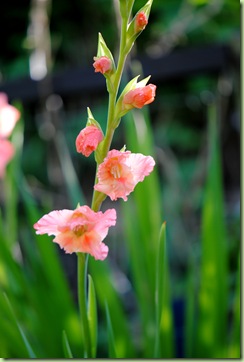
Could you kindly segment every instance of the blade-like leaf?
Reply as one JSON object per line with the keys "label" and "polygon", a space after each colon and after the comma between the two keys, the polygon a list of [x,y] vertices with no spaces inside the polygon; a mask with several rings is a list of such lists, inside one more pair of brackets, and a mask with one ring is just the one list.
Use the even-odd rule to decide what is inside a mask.
{"label": "blade-like leaf", "polygon": [[6,294],[4,294],[5,298],[11,312],[13,319],[15,322],[21,336],[23,342],[26,348],[29,358],[36,358],[36,356],[26,336],[24,332],[15,315],[14,311],[8,298]]}
{"label": "blade-like leaf", "polygon": [[[138,184],[127,202],[122,204],[123,208],[123,213],[125,236],[131,261],[130,263],[132,270],[133,283],[136,293],[142,326],[141,331],[143,338],[142,344],[144,351],[144,358],[149,358],[153,355],[155,339],[153,333],[149,334],[149,326],[155,323],[155,282],[156,268],[155,263],[158,250],[158,235],[162,222],[162,207],[159,180],[157,172],[157,166],[150,175],[145,178],[143,182]],[[126,144],[128,149],[133,152],[141,152],[143,149],[143,154],[154,156],[154,150],[151,124],[147,112],[137,111],[127,113],[124,121],[126,134]]]}
{"label": "blade-like leaf", "polygon": [[92,358],[96,358],[97,340],[97,327],[98,329],[97,322],[97,311],[96,298],[94,284],[91,276],[89,274],[88,276],[88,320],[91,342]]}
{"label": "blade-like leaf", "polygon": [[116,347],[113,328],[111,321],[109,309],[107,302],[106,304],[106,316],[107,322],[108,340],[109,358],[118,358],[117,355],[116,351]]}
{"label": "blade-like leaf", "polygon": [[160,232],[159,238],[158,253],[156,275],[156,328],[155,351],[155,358],[170,358],[174,357],[173,354],[173,322],[169,291],[169,277],[167,261],[166,242],[166,223],[163,223]]}
{"label": "blade-like leaf", "polygon": [[68,340],[67,335],[65,331],[63,331],[62,338],[63,346],[64,354],[65,358],[73,358],[73,357],[70,346]]}
{"label": "blade-like leaf", "polygon": [[104,262],[98,262],[91,258],[90,257],[89,264],[89,269],[93,277],[93,281],[94,281],[97,299],[100,307],[104,308],[103,310],[106,316],[106,310],[105,308],[106,302],[109,306],[110,316],[116,347],[117,358],[135,358],[133,343],[131,334],[128,326],[128,322],[118,293],[114,287],[112,280],[112,276],[113,274],[112,270],[106,261]]}
{"label": "blade-like leaf", "polygon": [[223,358],[226,356],[227,336],[227,281],[228,277],[227,270],[227,255],[226,228],[224,214],[223,186],[221,168],[220,149],[217,122],[217,114],[215,105],[211,105],[209,109],[209,126],[208,130],[209,152],[209,160],[202,219],[202,245],[201,268],[201,276],[199,296],[199,315],[198,336],[199,340],[198,349],[198,357],[205,358]]}

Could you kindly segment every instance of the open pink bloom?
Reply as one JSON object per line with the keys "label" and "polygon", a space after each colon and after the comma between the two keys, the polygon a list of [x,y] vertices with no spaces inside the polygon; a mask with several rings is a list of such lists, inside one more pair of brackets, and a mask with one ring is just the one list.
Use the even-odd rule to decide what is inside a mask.
{"label": "open pink bloom", "polygon": [[14,148],[11,142],[5,139],[1,139],[0,137],[0,178],[3,178],[5,174],[5,170],[7,165],[10,161],[14,155]]}
{"label": "open pink bloom", "polygon": [[91,254],[96,260],[104,260],[107,256],[109,248],[101,241],[107,236],[109,227],[115,225],[116,221],[116,213],[115,209],[108,209],[105,213],[101,212],[95,212],[87,206],[81,206],[74,210],[68,210],[66,209],[57,211],[53,211],[48,214],[43,216],[34,226],[37,234],[42,234],[55,235],[54,242],[56,243],[68,253],[79,252]]}
{"label": "open pink bloom", "polygon": [[110,59],[106,56],[102,56],[98,58],[96,57],[94,57],[95,62],[93,64],[94,69],[95,67],[95,72],[101,72],[103,74],[110,72],[112,69],[112,63],[111,59]]}
{"label": "open pink bloom", "polygon": [[154,159],[150,156],[145,156],[141,154],[134,154],[129,151],[122,152],[117,150],[112,150],[108,152],[107,156],[104,160],[104,162],[99,165],[97,176],[98,176],[98,183],[94,187],[96,190],[106,194],[113,200],[117,200],[117,198],[123,198],[125,202],[128,196],[134,189],[137,183],[143,181],[145,177],[150,174],[154,167],[155,163]]}
{"label": "open pink bloom", "polygon": [[135,31],[136,33],[140,31],[144,30],[144,29],[148,23],[148,20],[146,14],[142,11],[140,12],[136,15],[135,22]]}
{"label": "open pink bloom", "polygon": [[6,94],[4,93],[0,93],[0,137],[4,137],[5,138],[9,137],[12,132],[14,128],[16,123],[20,117],[20,113],[16,108],[9,104],[8,103],[8,99]]}
{"label": "open pink bloom", "polygon": [[123,102],[124,109],[128,110],[132,108],[141,108],[145,105],[152,103],[154,101],[156,89],[156,85],[150,84],[148,85],[143,87],[139,87],[131,90],[127,93],[124,95]]}
{"label": "open pink bloom", "polygon": [[103,134],[101,130],[97,127],[92,125],[84,128],[79,134],[76,139],[76,148],[78,153],[82,153],[83,155],[87,157],[96,149],[98,145],[103,139]]}

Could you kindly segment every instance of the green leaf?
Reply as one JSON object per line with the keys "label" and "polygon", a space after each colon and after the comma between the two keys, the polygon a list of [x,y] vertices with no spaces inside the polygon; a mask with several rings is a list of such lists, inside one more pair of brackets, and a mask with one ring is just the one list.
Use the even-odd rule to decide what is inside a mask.
{"label": "green leaf", "polygon": [[112,279],[113,272],[107,261],[99,262],[93,259],[95,258],[90,258],[89,263],[89,268],[93,277],[93,281],[94,281],[97,299],[102,310],[106,314],[106,304],[109,305],[110,318],[113,331],[116,348],[117,358],[134,358],[135,356],[133,343],[131,334],[128,325],[128,321],[125,313],[123,309],[123,306],[118,293],[114,286]]}
{"label": "green leaf", "polygon": [[173,354],[173,322],[169,289],[169,277],[167,261],[166,244],[166,223],[164,222],[161,228],[159,237],[158,254],[156,270],[156,328],[155,351],[155,358],[170,358],[175,357]]}
{"label": "green leaf", "polygon": [[109,358],[118,358],[117,355],[116,350],[116,346],[115,342],[114,333],[111,321],[108,304],[106,302],[106,316],[107,322],[108,340],[109,354]]}
{"label": "green leaf", "polygon": [[[155,288],[156,262],[158,250],[158,237],[162,222],[162,205],[160,187],[156,166],[154,170],[142,183],[138,184],[126,203],[122,203],[125,237],[127,244],[132,274],[133,284],[138,302],[139,313],[141,328],[143,352],[144,358],[151,358],[154,353],[155,335],[148,332],[151,326],[155,326]],[[151,124],[146,110],[134,110],[126,115],[124,122],[126,134],[126,144],[128,149],[133,152],[141,152],[142,149],[145,155],[154,155],[154,147]]]}
{"label": "green leaf", "polygon": [[63,133],[59,131],[56,135],[55,139],[55,143],[60,161],[61,167],[68,191],[69,196],[72,201],[76,204],[77,204],[78,200],[80,204],[86,204],[85,196],[84,195],[81,190],[78,178],[73,165],[73,162],[68,149],[66,140]]}
{"label": "green leaf", "polygon": [[67,335],[65,331],[63,331],[62,338],[63,346],[64,354],[65,358],[73,358],[73,357],[70,347],[68,340]]}
{"label": "green leaf", "polygon": [[29,358],[36,358],[36,356],[24,332],[15,315],[14,311],[8,298],[6,294],[4,294],[4,296],[11,312],[13,319],[15,322],[21,336],[23,342],[26,348]]}
{"label": "green leaf", "polygon": [[97,340],[97,311],[96,298],[94,284],[91,276],[89,274],[88,276],[88,321],[90,334],[91,342],[92,358],[96,358]]}
{"label": "green leaf", "polygon": [[195,272],[197,268],[193,263],[191,259],[188,271],[186,286],[186,297],[185,295],[186,304],[184,316],[184,333],[185,338],[184,351],[184,356],[191,359],[194,355],[194,351],[196,343],[195,321],[196,317],[196,309],[197,305],[195,301],[195,293],[196,287],[194,282],[195,280]]}
{"label": "green leaf", "polygon": [[228,352],[228,358],[232,358],[230,359],[236,358],[240,359],[241,357],[241,320],[240,310],[241,308],[240,303],[241,305],[240,283],[241,272],[240,267],[240,255],[238,255],[238,262],[237,260],[238,265],[236,282],[234,299],[233,306],[232,311],[233,309],[233,320],[231,329],[230,344]]}
{"label": "green leaf", "polygon": [[209,153],[209,159],[202,218],[202,244],[201,267],[201,275],[199,295],[199,314],[198,337],[198,354],[203,358],[222,358],[226,357],[227,335],[227,282],[228,278],[227,251],[226,229],[224,213],[223,186],[221,167],[220,149],[217,122],[216,104],[209,107],[208,131]]}

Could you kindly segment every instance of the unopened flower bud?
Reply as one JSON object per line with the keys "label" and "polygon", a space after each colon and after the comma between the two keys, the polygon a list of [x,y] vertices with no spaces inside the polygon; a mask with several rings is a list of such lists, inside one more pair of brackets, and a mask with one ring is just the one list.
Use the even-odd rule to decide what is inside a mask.
{"label": "unopened flower bud", "polygon": [[156,85],[150,84],[148,85],[143,87],[139,87],[131,90],[127,93],[124,95],[123,102],[123,107],[128,110],[134,108],[141,108],[145,105],[152,103],[154,101],[156,89]]}
{"label": "unopened flower bud", "polygon": [[103,74],[105,74],[109,73],[112,69],[112,63],[111,59],[110,59],[106,56],[102,56],[100,57],[94,57],[94,61],[93,66],[95,68],[95,72],[99,72]]}
{"label": "unopened flower bud", "polygon": [[82,153],[84,156],[89,157],[92,152],[96,150],[98,145],[103,139],[103,134],[101,130],[97,127],[92,125],[84,128],[79,134],[76,139],[76,149],[78,153]]}
{"label": "unopened flower bud", "polygon": [[137,13],[136,17],[135,18],[135,32],[137,33],[143,30],[144,30],[144,29],[148,23],[148,19],[146,15],[142,10],[141,12]]}

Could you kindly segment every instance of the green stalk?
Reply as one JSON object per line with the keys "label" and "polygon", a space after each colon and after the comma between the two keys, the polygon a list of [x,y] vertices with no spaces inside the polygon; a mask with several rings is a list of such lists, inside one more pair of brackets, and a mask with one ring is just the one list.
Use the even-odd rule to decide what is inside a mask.
{"label": "green stalk", "polygon": [[84,354],[85,358],[92,358],[92,351],[90,334],[88,321],[87,310],[87,276],[88,254],[81,253],[77,253],[78,261],[78,298],[80,314],[82,330],[83,331],[84,349]]}

